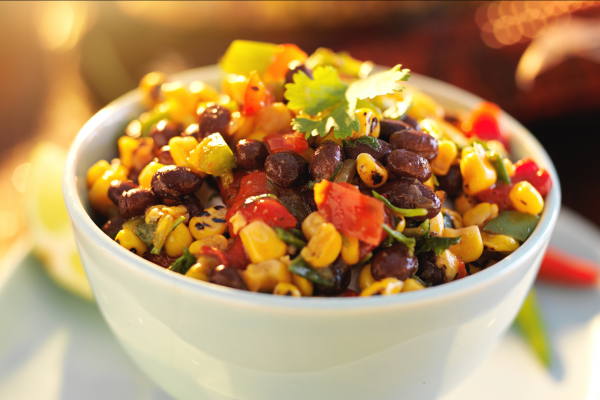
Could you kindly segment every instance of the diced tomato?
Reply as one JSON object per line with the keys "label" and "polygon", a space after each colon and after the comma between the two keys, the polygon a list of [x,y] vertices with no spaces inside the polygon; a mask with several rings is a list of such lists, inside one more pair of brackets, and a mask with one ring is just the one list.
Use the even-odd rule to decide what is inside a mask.
{"label": "diced tomato", "polygon": [[218,249],[213,247],[207,246],[203,246],[200,251],[201,254],[213,256],[217,258],[221,264],[226,265],[226,266],[230,265],[227,259],[223,253]]}
{"label": "diced tomato", "polygon": [[343,233],[356,238],[368,244],[379,245],[382,239],[382,225],[384,221],[384,203],[372,197],[361,194],[357,188],[349,184],[340,184],[324,180],[314,186],[315,200],[319,211],[324,215],[325,219],[332,223],[339,230]]}
{"label": "diced tomato", "polygon": [[470,116],[471,130],[466,133],[468,137],[476,136],[483,140],[497,140],[503,143],[506,148],[508,148],[507,134],[501,125],[502,111],[496,104],[488,102],[482,102],[473,109],[472,108]]}
{"label": "diced tomato", "polygon": [[[377,247],[376,245],[368,244],[361,241],[359,241],[359,260],[361,260],[369,253]],[[384,240],[383,236],[381,240]]]}
{"label": "diced tomato", "polygon": [[231,245],[223,252],[223,254],[227,261],[228,265],[239,269],[245,270],[250,261],[239,237],[236,237],[233,241]]}
{"label": "diced tomato", "polygon": [[245,93],[243,110],[245,115],[254,115],[265,106],[269,98],[269,94],[264,83],[256,71],[251,71],[247,88]]}
{"label": "diced tomato", "polygon": [[552,181],[548,172],[539,168],[539,166],[532,159],[527,157],[515,163],[515,174],[511,179],[513,183],[517,183],[521,181],[527,181],[536,188],[542,197],[546,197],[552,186]]}
{"label": "diced tomato", "polygon": [[290,62],[298,60],[297,61],[303,62],[307,59],[308,55],[294,44],[284,44],[277,46],[273,60],[265,74],[265,79],[275,81],[284,79],[289,68],[288,66]]}
{"label": "diced tomato", "polygon": [[247,198],[264,194],[272,194],[276,191],[269,182],[264,171],[256,171],[248,174],[242,178],[239,191],[236,197],[226,215],[227,222],[243,204]]}
{"label": "diced tomato", "polygon": [[341,297],[357,297],[358,295],[359,294],[355,291],[350,289],[347,289],[342,295]]}
{"label": "diced tomato", "polygon": [[287,151],[292,151],[300,154],[308,148],[308,143],[303,134],[293,133],[286,134],[275,134],[264,137],[264,142],[269,150],[270,153],[273,154],[280,152]]}
{"label": "diced tomato", "polygon": [[467,276],[468,275],[466,269],[466,267],[464,261],[460,260],[458,260],[457,269],[457,274],[454,280],[458,280],[463,278]]}
{"label": "diced tomato", "polygon": [[[261,220],[272,227],[280,227],[286,229],[295,228],[297,224],[296,218],[288,211],[286,207],[277,200],[269,197],[264,197],[247,204],[242,205],[238,210],[248,223],[257,220]],[[230,233],[233,237],[233,230],[231,224],[229,224],[230,229]]]}
{"label": "diced tomato", "polygon": [[511,209],[513,208],[512,203],[509,198],[508,195],[512,186],[502,183],[495,183],[491,188],[478,192],[475,196],[480,202],[484,202],[496,204],[500,211]]}
{"label": "diced tomato", "polygon": [[233,174],[233,182],[229,184],[228,188],[224,188],[222,184],[221,179],[217,179],[217,183],[224,203],[229,209],[234,202],[239,192],[241,184],[242,178],[249,174],[250,172],[244,169],[238,169]]}

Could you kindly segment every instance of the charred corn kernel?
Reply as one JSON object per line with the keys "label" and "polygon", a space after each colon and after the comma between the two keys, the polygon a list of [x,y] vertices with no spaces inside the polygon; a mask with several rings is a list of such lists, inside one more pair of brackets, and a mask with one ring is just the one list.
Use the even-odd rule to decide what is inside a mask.
{"label": "charred corn kernel", "polygon": [[325,267],[333,263],[340,254],[342,247],[342,239],[341,235],[331,223],[326,223],[321,225],[321,226],[315,235],[311,238],[306,246],[302,249],[300,253],[304,260],[314,267],[319,268]]}
{"label": "charred corn kernel", "polygon": [[457,211],[442,207],[441,209],[441,213],[446,214],[451,218],[455,228],[458,229],[462,228],[464,226],[461,214]]}
{"label": "charred corn kernel", "polygon": [[510,177],[514,176],[515,172],[515,168],[514,165],[511,160],[507,158],[503,158],[503,162],[505,166],[509,177]]}
{"label": "charred corn kernel", "polygon": [[438,143],[438,154],[431,162],[431,168],[433,173],[439,176],[444,176],[448,173],[453,161],[455,160],[458,154],[458,151],[455,143],[449,140],[439,140]]}
{"label": "charred corn kernel", "polygon": [[369,187],[374,188],[381,186],[387,181],[388,175],[388,171],[380,162],[376,160],[369,153],[360,153],[357,158],[357,171],[359,174],[362,181]]}
{"label": "charred corn kernel", "polygon": [[458,196],[456,198],[454,203],[456,211],[462,215],[464,215],[468,210],[472,208],[477,204],[477,200],[473,197],[463,192]]}
{"label": "charred corn kernel", "polygon": [[375,114],[372,109],[366,108],[360,108],[356,110],[355,115],[360,125],[359,132],[353,132],[352,137],[354,138],[358,138],[362,136],[373,136],[372,133],[377,133],[377,137],[379,134],[379,122]]}
{"label": "charred corn kernel", "polygon": [[458,272],[460,265],[465,263],[461,259],[454,254],[451,250],[447,249],[441,255],[436,258],[436,265],[444,270],[447,283],[448,282],[454,280]]}
{"label": "charred corn kernel", "polygon": [[502,252],[512,252],[516,250],[520,245],[519,241],[511,237],[505,235],[495,234],[490,233],[482,231],[481,234],[483,244],[485,248],[493,251]]}
{"label": "charred corn kernel", "polygon": [[212,270],[220,264],[220,262],[218,258],[212,255],[205,254],[201,254],[197,256],[197,263],[192,266],[185,275],[192,278],[204,281],[209,281],[209,277]]}
{"label": "charred corn kernel", "polygon": [[387,278],[375,282],[366,288],[361,291],[360,296],[362,297],[366,296],[385,295],[391,295],[396,294],[401,292],[404,286],[404,282],[395,278]]}
{"label": "charred corn kernel", "polygon": [[193,239],[188,228],[184,223],[181,223],[175,227],[168,236],[164,245],[165,251],[168,256],[173,257],[180,257],[183,253],[185,247],[189,247],[193,243]]}
{"label": "charred corn kernel", "polygon": [[94,164],[89,168],[87,173],[86,180],[89,189],[91,188],[96,181],[103,176],[105,172],[109,170],[111,166],[106,160],[100,160]]}
{"label": "charred corn kernel", "polygon": [[[182,223],[187,224],[189,220],[189,214],[186,206],[182,205],[176,206],[157,205],[150,207],[146,210],[144,219],[147,224],[157,223],[160,218],[169,215],[173,222],[181,217],[184,217]],[[167,226],[167,230],[171,229]]]}
{"label": "charred corn kernel", "polygon": [[404,287],[402,291],[402,292],[406,292],[420,290],[425,289],[425,287],[418,281],[412,278],[410,278],[404,281]]}
{"label": "charred corn kernel", "polygon": [[441,236],[444,228],[444,222],[443,215],[440,211],[435,217],[430,219],[430,233],[436,236]]}
{"label": "charred corn kernel", "polygon": [[221,235],[227,230],[227,223],[226,218],[227,208],[220,206],[215,206],[204,210],[202,213],[191,219],[189,226],[192,236],[197,240],[216,235]]}
{"label": "charred corn kernel", "polygon": [[276,233],[268,224],[258,220],[252,222],[244,227],[240,232],[240,236],[243,245],[252,263],[257,263],[268,260],[275,259],[282,257],[287,253],[287,244],[278,238]]}
{"label": "charred corn kernel", "polygon": [[226,249],[230,245],[226,237],[222,235],[218,234],[216,235],[208,236],[201,239],[197,240],[190,244],[189,249],[190,253],[195,254],[200,254],[202,247],[206,246],[211,247],[217,248],[217,249],[222,251]]}
{"label": "charred corn kernel", "polygon": [[118,207],[108,198],[108,190],[112,181],[116,179],[112,171],[108,170],[104,174],[103,176],[95,181],[88,194],[89,201],[93,209],[97,212],[106,217],[110,217],[118,214]]}
{"label": "charred corn kernel", "polygon": [[345,235],[342,241],[342,248],[341,252],[342,258],[345,263],[349,265],[354,265],[360,261],[359,242],[357,238],[351,236]]}
{"label": "charred corn kernel", "polygon": [[139,144],[138,140],[128,136],[121,136],[118,140],[119,157],[123,165],[130,169],[133,164],[133,153],[137,148]]}
{"label": "charred corn kernel", "polygon": [[543,198],[533,185],[526,181],[521,181],[513,186],[509,193],[509,198],[515,209],[518,211],[535,215],[539,214],[543,210],[544,204]]}
{"label": "charred corn kernel", "polygon": [[302,296],[307,297],[312,296],[314,290],[314,286],[313,283],[305,278],[300,276],[293,273],[291,275],[292,279],[292,283],[299,289],[302,295]]}
{"label": "charred corn kernel", "polygon": [[138,180],[141,188],[151,189],[151,182],[152,178],[157,171],[166,165],[159,163],[155,161],[152,161],[143,168],[139,175]]}
{"label": "charred corn kernel", "polygon": [[372,285],[375,281],[375,280],[372,275],[371,270],[371,264],[366,264],[362,269],[359,275],[358,282],[359,287],[362,291]]}
{"label": "charred corn kernel", "polygon": [[444,228],[442,235],[444,237],[456,237],[460,236],[461,238],[460,242],[450,247],[450,250],[464,262],[471,262],[477,260],[481,255],[483,251],[483,244],[479,228],[476,226],[471,226],[458,229]]}
{"label": "charred corn kernel", "polygon": [[128,250],[135,254],[142,255],[147,252],[147,247],[135,234],[131,229],[124,228],[116,235],[115,241],[123,247]]}
{"label": "charred corn kernel", "polygon": [[222,82],[222,89],[223,93],[228,95],[231,99],[235,101],[239,104],[243,104],[244,102],[245,95],[248,84],[248,80],[245,76],[233,74],[227,74]]}
{"label": "charred corn kernel", "polygon": [[305,219],[302,224],[302,230],[307,240],[309,240],[314,236],[315,236],[318,231],[321,227],[326,222],[322,215],[317,210],[308,215]]}
{"label": "charred corn kernel", "polygon": [[246,269],[242,272],[242,276],[249,290],[255,292],[259,291],[272,292],[278,283],[282,282],[289,283],[292,281],[292,277],[287,265],[280,260],[274,259],[273,259],[257,263],[249,264]]}
{"label": "charred corn kernel", "polygon": [[161,72],[150,72],[143,77],[140,81],[139,86],[143,94],[143,103],[146,109],[152,109],[161,99],[160,86],[164,83],[166,79],[165,75]]}
{"label": "charred corn kernel", "polygon": [[498,216],[498,207],[496,204],[484,203],[479,203],[472,208],[466,211],[463,216],[463,220],[464,226],[477,226],[482,230],[488,222],[492,219]]}
{"label": "charred corn kernel", "polygon": [[282,103],[274,103],[264,107],[256,114],[256,125],[269,134],[273,134],[290,127],[292,120],[292,116],[286,105]]}
{"label": "charred corn kernel", "polygon": [[439,105],[429,96],[423,93],[424,92],[414,91],[412,95],[412,106],[408,111],[408,115],[418,120],[421,120],[427,118],[438,118],[443,119],[445,115],[445,109]]}
{"label": "charred corn kernel", "polygon": [[191,95],[193,103],[197,104],[200,102],[213,102],[219,100],[219,94],[217,90],[209,85],[203,82],[199,81],[194,81],[189,85],[188,90]]}
{"label": "charred corn kernel", "polygon": [[333,127],[325,137],[317,136],[315,139],[315,147],[317,147],[321,144],[326,140],[330,140],[335,142],[341,146],[343,147],[343,139],[339,138],[336,137],[333,129]]}
{"label": "charred corn kernel", "polygon": [[483,149],[480,144],[474,143],[473,147],[466,147],[462,152],[460,164],[460,168],[463,179],[463,189],[466,194],[473,195],[483,190],[488,189],[496,182],[497,178],[496,171],[487,158]]}
{"label": "charred corn kernel", "polygon": [[273,293],[275,295],[283,296],[298,297],[302,297],[302,295],[299,289],[294,285],[290,283],[280,282],[275,286]]}
{"label": "charred corn kernel", "polygon": [[188,160],[191,151],[198,145],[198,141],[192,136],[183,137],[177,136],[179,137],[174,137],[169,140],[170,153],[176,165],[185,167],[192,168],[192,164]]}

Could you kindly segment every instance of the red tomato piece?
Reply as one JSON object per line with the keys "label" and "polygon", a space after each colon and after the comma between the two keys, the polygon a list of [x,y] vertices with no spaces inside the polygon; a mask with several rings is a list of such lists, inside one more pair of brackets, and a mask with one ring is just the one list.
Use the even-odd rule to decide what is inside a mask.
{"label": "red tomato piece", "polygon": [[251,71],[249,78],[249,82],[245,93],[243,110],[245,115],[254,115],[264,107],[268,100],[269,94],[264,83],[256,71]]}
{"label": "red tomato piece", "polygon": [[466,269],[465,263],[461,260],[458,260],[457,270],[457,274],[454,280],[458,280],[463,278],[467,276],[468,275]]}
{"label": "red tomato piece", "polygon": [[514,184],[523,181],[527,181],[536,188],[542,197],[546,197],[552,186],[552,180],[549,174],[546,170],[540,169],[538,165],[531,159],[527,157],[515,164],[515,174],[511,179]]}
{"label": "red tomato piece", "polygon": [[503,128],[500,121],[502,117],[502,111],[496,104],[488,102],[482,102],[473,109],[472,108],[470,116],[471,130],[466,132],[469,137],[474,135],[483,140],[497,140],[503,143],[506,148],[508,148],[507,134]]}
{"label": "red tomato piece", "polygon": [[500,211],[511,209],[513,209],[512,203],[509,198],[508,195],[512,186],[502,183],[496,183],[490,188],[479,192],[474,196],[481,202],[493,203],[497,205]]}
{"label": "red tomato piece", "polygon": [[[269,197],[263,197],[251,202],[251,203],[242,205],[238,210],[249,223],[256,220],[261,220],[272,227],[280,227],[285,229],[294,228],[297,226],[297,219],[288,211],[286,207],[277,200]],[[230,225],[230,234],[233,234],[233,230]]]}
{"label": "red tomato piece", "polygon": [[273,60],[265,74],[265,79],[275,81],[284,79],[289,67],[290,62],[295,61],[303,62],[308,58],[307,54],[295,45],[293,44],[283,44],[278,46],[277,46]]}
{"label": "red tomato piece", "polygon": [[233,240],[231,245],[222,253],[226,259],[228,263],[227,265],[240,269],[245,270],[250,261],[239,237],[238,237]]}
{"label": "red tomato piece", "polygon": [[350,289],[348,289],[340,296],[343,297],[358,297],[359,294],[355,291]]}
{"label": "red tomato piece", "polygon": [[234,172],[233,177],[233,181],[228,188],[224,188],[222,184],[221,179],[218,179],[217,182],[220,192],[223,201],[228,208],[230,208],[234,202],[240,190],[241,182],[244,177],[250,173],[249,171],[243,169],[239,169]]}
{"label": "red tomato piece", "polygon": [[[256,171],[248,174],[242,178],[239,191],[236,197],[226,215],[227,222],[243,204],[247,198],[264,194],[273,194],[276,190],[269,182],[264,171]],[[230,232],[232,232],[231,225],[230,227]]]}
{"label": "red tomato piece", "polygon": [[324,180],[314,186],[315,199],[318,209],[323,215],[327,221],[331,222],[335,227],[343,233],[356,238],[368,244],[379,245],[382,239],[382,225],[384,221],[384,203],[372,197],[361,194],[357,188],[349,184],[339,184]]}
{"label": "red tomato piece", "polygon": [[287,151],[292,151],[300,154],[308,148],[308,143],[303,134],[291,133],[287,134],[275,134],[267,136],[263,139],[270,153],[273,154],[280,152]]}

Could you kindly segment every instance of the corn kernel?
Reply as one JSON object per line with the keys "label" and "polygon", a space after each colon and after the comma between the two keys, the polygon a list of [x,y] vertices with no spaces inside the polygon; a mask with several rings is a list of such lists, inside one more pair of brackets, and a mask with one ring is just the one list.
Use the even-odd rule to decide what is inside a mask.
{"label": "corn kernel", "polygon": [[436,265],[444,270],[446,279],[445,279],[447,283],[455,279],[459,269],[464,263],[460,258],[449,249],[446,249],[441,255],[436,258]]}
{"label": "corn kernel", "polygon": [[217,90],[209,85],[203,82],[199,81],[194,81],[189,85],[188,89],[191,95],[193,103],[197,104],[200,102],[216,102],[219,98],[219,94]]}
{"label": "corn kernel", "polygon": [[177,136],[179,137],[174,137],[169,140],[170,153],[176,165],[191,168],[193,168],[192,164],[187,160],[191,151],[197,147],[198,141],[192,136],[183,137]]}
{"label": "corn kernel", "polygon": [[357,170],[363,182],[369,187],[374,188],[381,186],[386,183],[388,176],[388,171],[382,164],[367,153],[360,153],[357,158]]}
{"label": "corn kernel", "polygon": [[479,228],[476,226],[471,226],[458,229],[444,228],[442,235],[444,237],[456,237],[461,236],[460,242],[450,247],[450,250],[464,262],[471,262],[476,260],[483,254],[483,244]]}
{"label": "corn kernel", "polygon": [[[261,140],[267,135],[265,131],[259,130],[265,134],[259,138],[253,137],[255,132],[255,123],[256,117],[255,115],[249,116],[240,115],[239,117],[236,114],[237,121],[237,128],[232,131],[230,126],[230,134],[233,134],[233,138],[232,142],[236,144],[239,140],[247,138],[248,139]],[[232,113],[232,121],[233,119],[233,114],[237,113]]]}
{"label": "corn kernel", "polygon": [[404,281],[404,287],[402,291],[402,292],[406,292],[420,290],[425,289],[425,287],[418,281],[412,278],[410,278]]}
{"label": "corn kernel", "polygon": [[256,115],[256,125],[264,130],[268,134],[274,134],[284,129],[289,128],[292,122],[292,116],[286,105],[282,103],[273,103],[262,108]]}
{"label": "corn kernel", "polygon": [[302,249],[300,253],[304,260],[314,267],[319,268],[325,267],[333,263],[340,254],[342,247],[342,239],[340,234],[336,229],[332,223],[324,223],[320,228],[315,235],[311,238],[306,246]]}
{"label": "corn kernel", "polygon": [[146,245],[138,238],[132,230],[127,228],[123,228],[117,235],[114,240],[123,247],[128,250],[135,254],[142,255],[146,253],[148,249]]}
{"label": "corn kernel", "polygon": [[90,167],[88,170],[86,178],[88,188],[91,188],[96,181],[103,176],[105,172],[109,170],[111,166],[106,160],[100,160]]}
{"label": "corn kernel", "polygon": [[507,158],[503,158],[503,162],[505,166],[509,177],[510,177],[514,176],[515,172],[515,167],[511,160]]}
{"label": "corn kernel", "polygon": [[229,246],[229,242],[225,236],[217,234],[217,235],[208,236],[198,240],[194,241],[189,247],[190,253],[195,254],[200,254],[202,247],[207,246],[216,248],[221,251],[225,250]]}
{"label": "corn kernel", "polygon": [[444,228],[444,221],[443,216],[441,212],[439,212],[435,217],[430,219],[430,233],[436,236],[441,236]]}
{"label": "corn kernel", "polygon": [[189,226],[192,236],[197,240],[198,240],[215,235],[221,235],[227,230],[227,223],[226,218],[227,208],[220,206],[215,206],[207,209],[195,217],[191,219]]}
{"label": "corn kernel", "polygon": [[240,104],[244,104],[245,95],[248,84],[248,78],[242,75],[229,74],[222,80],[222,89],[223,93],[229,96],[233,100]]}
{"label": "corn kernel", "polygon": [[108,190],[112,181],[115,180],[114,173],[108,169],[103,176],[95,181],[88,194],[89,201],[93,209],[97,212],[106,217],[110,217],[118,214],[118,207],[108,198]]}
{"label": "corn kernel", "polygon": [[349,265],[354,265],[360,261],[359,242],[357,238],[350,236],[344,235],[341,252],[342,258],[345,263]]}
{"label": "corn kernel", "polygon": [[460,213],[454,210],[449,209],[442,206],[441,211],[442,214],[446,214],[451,218],[454,225],[455,229],[458,229],[464,227],[462,217]]}
{"label": "corn kernel", "polygon": [[314,286],[312,282],[305,278],[300,276],[293,273],[291,274],[292,278],[292,282],[300,291],[302,295],[302,296],[307,297],[312,296],[314,290]]}
{"label": "corn kernel", "polygon": [[143,103],[146,109],[151,109],[161,100],[160,86],[164,83],[166,79],[165,75],[161,72],[150,72],[143,77],[140,81],[139,86],[143,94]]}
{"label": "corn kernel", "polygon": [[376,137],[379,136],[379,122],[373,110],[366,108],[358,108],[355,113],[357,119],[360,125],[359,132],[353,132],[352,137],[354,138],[358,138],[362,136],[372,136]]}
{"label": "corn kernel", "polygon": [[458,152],[456,145],[452,141],[448,140],[439,140],[438,143],[438,155],[431,161],[430,165],[433,173],[439,176],[445,176],[449,171],[453,161],[456,159]]}
{"label": "corn kernel", "polygon": [[124,181],[128,180],[129,172],[130,172],[129,168],[125,167],[118,159],[116,159],[112,161],[109,172],[112,172],[113,179]]}
{"label": "corn kernel", "polygon": [[505,235],[488,233],[489,232],[481,232],[482,240],[483,244],[485,248],[493,251],[502,252],[512,252],[516,250],[520,245],[519,241],[511,237]]}
{"label": "corn kernel", "polygon": [[463,189],[466,194],[473,195],[479,192],[490,188],[497,181],[497,173],[485,155],[485,152],[479,143],[474,143],[472,148],[468,147],[463,150],[460,163],[460,168],[463,179]]}
{"label": "corn kernel", "polygon": [[509,198],[515,209],[518,211],[535,215],[539,214],[543,210],[544,204],[544,200],[540,194],[533,185],[526,181],[521,181],[514,185],[509,194]]}
{"label": "corn kernel", "polygon": [[275,295],[283,296],[298,297],[302,297],[300,290],[294,285],[290,283],[280,282],[275,287],[273,293]]}
{"label": "corn kernel", "polygon": [[185,275],[186,276],[191,278],[208,282],[210,274],[213,269],[220,264],[218,258],[211,255],[202,254],[197,257],[197,263],[191,266]]}
{"label": "corn kernel", "polygon": [[181,223],[174,228],[168,236],[164,245],[165,250],[166,254],[170,257],[180,257],[184,251],[184,247],[188,247],[193,243],[193,239],[188,228],[184,223]]}
{"label": "corn kernel", "polygon": [[366,264],[362,269],[359,275],[358,282],[359,287],[362,291],[370,286],[376,281],[372,275],[371,270],[371,264]]}
{"label": "corn kernel", "polygon": [[496,204],[484,203],[486,202],[478,204],[474,207],[466,211],[463,217],[463,222],[465,226],[477,226],[482,230],[488,222],[492,219],[498,216],[498,207]]}
{"label": "corn kernel", "polygon": [[321,144],[326,140],[330,140],[333,141],[343,147],[343,139],[336,137],[335,134],[333,127],[328,133],[325,137],[319,136],[318,135],[315,139],[315,147],[317,147]]}
{"label": "corn kernel", "polygon": [[246,269],[242,272],[242,276],[247,286],[249,291],[258,292],[256,291],[272,292],[279,282],[291,283],[292,277],[287,265],[280,260],[272,259],[270,260],[249,264]]}
{"label": "corn kernel", "polygon": [[279,239],[275,231],[268,225],[262,221],[256,220],[244,227],[240,232],[240,237],[244,247],[252,263],[258,263],[264,261],[283,257],[287,251],[287,247],[286,243]]}
{"label": "corn kernel", "polygon": [[427,118],[438,118],[443,119],[445,115],[445,109],[436,103],[434,99],[427,95],[422,92],[414,91],[412,95],[412,106],[408,111],[408,115],[418,120],[421,120]]}
{"label": "corn kernel", "polygon": [[433,191],[435,191],[435,179],[433,173],[430,178],[426,181],[423,184]]}
{"label": "corn kernel", "polygon": [[134,151],[138,148],[139,143],[137,139],[132,138],[128,136],[123,136],[118,139],[119,157],[123,165],[128,168],[131,168],[133,164],[133,155]]}
{"label": "corn kernel", "polygon": [[477,200],[473,197],[463,192],[455,198],[454,204],[456,211],[462,215],[464,215],[468,210],[472,208],[477,204]]}
{"label": "corn kernel", "polygon": [[386,278],[382,280],[374,282],[373,284],[366,288],[361,291],[360,296],[362,297],[366,296],[383,295],[391,295],[396,294],[401,292],[404,286],[404,282],[395,278]]}
{"label": "corn kernel", "polygon": [[314,236],[315,236],[318,231],[321,227],[326,222],[322,215],[317,210],[308,215],[305,219],[302,224],[302,229],[303,233],[307,240],[310,240]]}
{"label": "corn kernel", "polygon": [[138,177],[138,180],[141,188],[151,189],[151,182],[152,178],[157,171],[166,165],[153,161],[147,165],[143,168]]}
{"label": "corn kernel", "polygon": [[397,225],[396,230],[401,233],[403,232],[406,227],[406,221],[403,215],[400,215],[398,224]]}
{"label": "corn kernel", "polygon": [[253,132],[246,138],[259,141],[263,141],[266,136],[268,136],[268,133],[265,131],[261,129],[258,129]]}
{"label": "corn kernel", "polygon": [[196,103],[190,91],[179,81],[164,83],[161,87],[161,91],[166,101],[170,104],[169,115],[173,121],[185,123],[185,125],[189,125],[189,123],[193,123]]}

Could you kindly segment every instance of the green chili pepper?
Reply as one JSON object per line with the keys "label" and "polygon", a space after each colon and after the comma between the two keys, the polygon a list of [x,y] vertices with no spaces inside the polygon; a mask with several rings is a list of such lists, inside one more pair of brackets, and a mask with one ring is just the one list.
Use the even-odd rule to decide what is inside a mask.
{"label": "green chili pepper", "polygon": [[487,158],[495,169],[497,173],[497,176],[499,181],[509,185],[511,184],[511,180],[505,165],[502,158],[500,154],[495,152],[491,152],[491,153],[487,155]]}
{"label": "green chili pepper", "polygon": [[400,216],[407,217],[415,217],[427,215],[428,212],[426,208],[408,209],[399,208],[394,206],[384,197],[380,195],[380,194],[373,190],[372,192],[374,197],[382,202],[393,212],[395,216],[400,217]]}
{"label": "green chili pepper", "polygon": [[298,238],[289,232],[284,229],[279,227],[275,227],[275,230],[277,234],[278,238],[285,242],[286,244],[291,245],[297,248],[298,249],[302,249],[305,245],[306,247],[306,242]]}
{"label": "green chili pepper", "polygon": [[418,227],[414,228],[405,228],[403,232],[404,235],[408,237],[419,238],[424,238],[429,237],[430,231],[430,221],[431,220],[427,219]]}
{"label": "green chili pepper", "polygon": [[332,273],[331,268],[314,268],[300,256],[296,257],[288,267],[288,270],[314,283],[325,286],[330,287],[334,285],[335,281]]}
{"label": "green chili pepper", "polygon": [[397,231],[390,228],[385,224],[382,224],[383,229],[385,230],[388,235],[398,242],[402,243],[408,247],[410,256],[414,255],[414,249],[416,242],[415,238],[410,238]]}

